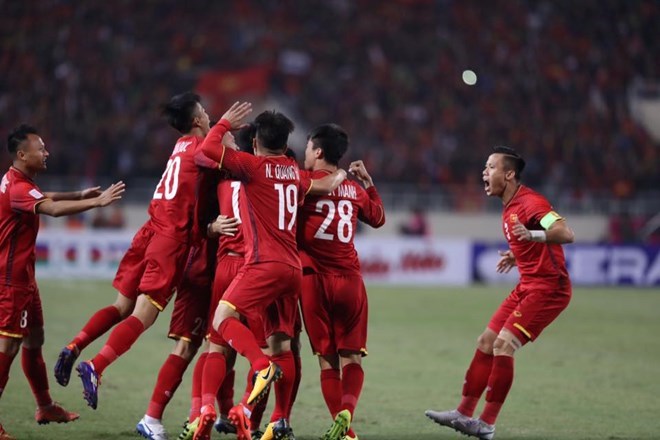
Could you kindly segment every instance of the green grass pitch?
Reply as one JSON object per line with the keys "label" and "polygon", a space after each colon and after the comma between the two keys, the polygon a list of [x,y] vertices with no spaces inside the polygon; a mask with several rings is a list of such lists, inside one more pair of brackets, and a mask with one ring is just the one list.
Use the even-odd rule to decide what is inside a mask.
{"label": "green grass pitch", "polygon": [[[498,439],[660,439],[660,292],[656,290],[614,289],[576,289],[571,305],[557,321],[547,329],[538,342],[525,347],[516,357],[515,382],[497,424]],[[507,291],[507,287],[439,288],[383,288],[369,287],[370,303],[369,355],[365,360],[365,384],[353,425],[362,440],[420,440],[465,438],[454,431],[434,424],[424,417],[425,409],[451,409],[457,404],[465,370],[474,350],[476,338]],[[0,421],[17,439],[138,439],[133,428],[145,411],[159,368],[173,345],[166,337],[169,311],[137,342],[133,349],[109,368],[103,378],[97,412],[87,408],[82,398],[80,381],[75,376],[66,389],[56,384],[51,371],[60,348],[76,333],[95,310],[114,301],[115,294],[109,282],[45,281],[40,282],[46,322],[45,355],[53,396],[67,408],[81,413],[81,419],[71,424],[39,426],[34,422],[34,401],[20,367],[20,354],[14,362],[9,383],[0,402]],[[318,386],[318,367],[303,333],[303,379],[291,422],[299,440],[317,439],[331,423]],[[172,438],[176,438],[187,414],[191,369],[165,413],[165,423]],[[239,360],[236,389],[244,388],[245,361]],[[82,358],[91,357],[100,347],[107,335],[87,349]]]}

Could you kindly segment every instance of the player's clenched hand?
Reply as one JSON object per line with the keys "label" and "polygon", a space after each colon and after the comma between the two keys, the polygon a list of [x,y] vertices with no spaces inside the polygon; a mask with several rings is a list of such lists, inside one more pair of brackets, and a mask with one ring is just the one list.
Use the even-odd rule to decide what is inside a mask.
{"label": "player's clenched hand", "polygon": [[214,222],[210,225],[211,232],[215,234],[231,236],[234,237],[238,230],[238,226],[240,223],[239,219],[235,218],[230,218],[224,215],[219,215]]}
{"label": "player's clenched hand", "polygon": [[230,131],[226,132],[222,139],[222,144],[226,147],[230,148],[234,150],[239,150],[239,148],[235,141],[235,137]]}
{"label": "player's clenched hand", "polygon": [[97,197],[101,195],[102,191],[100,190],[101,186],[98,186],[94,187],[88,188],[81,190],[80,194],[80,199],[87,199]]}
{"label": "player's clenched hand", "polygon": [[236,128],[243,118],[245,118],[248,114],[252,112],[252,104],[248,102],[239,103],[237,100],[225,113],[221,118],[228,121],[232,128]]}
{"label": "player's clenched hand", "polygon": [[98,206],[107,206],[115,201],[120,200],[125,190],[125,184],[121,181],[113,184],[105,190],[97,197],[98,201]]}
{"label": "player's clenched hand", "polygon": [[518,222],[513,225],[512,229],[512,233],[521,241],[530,241],[532,237],[530,232],[522,223]]}
{"label": "player's clenched hand", "polygon": [[352,161],[349,167],[349,172],[355,176],[355,177],[361,181],[366,188],[373,186],[373,182],[371,177],[367,171],[365,166],[362,160]]}
{"label": "player's clenched hand", "polygon": [[508,273],[516,264],[515,257],[511,250],[505,251],[499,251],[500,259],[497,265],[496,269],[497,273]]}

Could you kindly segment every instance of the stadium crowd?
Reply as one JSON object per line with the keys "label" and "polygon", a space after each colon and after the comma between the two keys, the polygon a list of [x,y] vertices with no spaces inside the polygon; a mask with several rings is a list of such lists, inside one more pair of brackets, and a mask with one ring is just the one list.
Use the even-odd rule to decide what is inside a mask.
{"label": "stadium crowd", "polygon": [[[558,193],[579,199],[608,193],[623,200],[660,185],[660,148],[630,116],[626,103],[628,87],[637,78],[659,77],[660,43],[654,23],[660,22],[660,4],[654,1],[543,1],[501,0],[489,2],[437,0],[295,2],[291,1],[199,2],[153,1],[73,2],[62,0],[30,0],[21,2],[2,2],[0,68],[0,129],[4,134],[23,120],[40,127],[52,154],[49,165],[51,175],[115,176],[129,182],[132,177],[157,177],[170,152],[172,133],[159,117],[158,106],[174,91],[194,89],[201,74],[210,70],[238,71],[258,67],[267,71],[267,95],[292,112],[301,130],[329,120],[343,125],[352,137],[349,159],[363,158],[377,181],[412,184],[422,188],[442,184],[478,186],[484,154],[495,144],[511,145],[529,159],[524,181],[552,195]],[[467,86],[460,78],[464,69],[473,69],[479,78],[475,86]],[[226,100],[240,99],[246,90],[227,94]]]}

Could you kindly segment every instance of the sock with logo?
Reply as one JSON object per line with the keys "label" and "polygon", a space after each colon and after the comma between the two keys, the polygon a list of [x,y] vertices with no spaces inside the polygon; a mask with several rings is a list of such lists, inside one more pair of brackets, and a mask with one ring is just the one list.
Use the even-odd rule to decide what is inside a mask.
{"label": "sock with logo", "polygon": [[467,417],[472,417],[475,409],[482,394],[487,385],[491,371],[494,356],[485,353],[477,349],[474,355],[470,365],[466,373],[463,389],[463,397],[457,409],[461,414]]}
{"label": "sock with logo", "polygon": [[140,320],[135,316],[131,315],[118,324],[111,333],[105,345],[97,355],[92,360],[95,371],[100,376],[106,368],[120,356],[130,349],[133,344],[139,337],[144,330],[144,326]]}
{"label": "sock with logo", "polygon": [[492,371],[488,381],[488,390],[486,394],[486,403],[479,419],[491,425],[495,424],[497,417],[512,385],[514,376],[514,360],[513,356],[494,356]]}
{"label": "sock with logo", "polygon": [[158,420],[162,419],[163,412],[182,380],[183,375],[188,366],[189,362],[183,358],[174,354],[170,354],[161,368],[153,392],[146,414],[151,417]]}
{"label": "sock with logo", "polygon": [[218,391],[224,379],[226,371],[226,358],[222,353],[216,352],[210,352],[207,357],[204,368],[202,380],[202,388],[201,407],[208,405],[215,407],[215,402]]}

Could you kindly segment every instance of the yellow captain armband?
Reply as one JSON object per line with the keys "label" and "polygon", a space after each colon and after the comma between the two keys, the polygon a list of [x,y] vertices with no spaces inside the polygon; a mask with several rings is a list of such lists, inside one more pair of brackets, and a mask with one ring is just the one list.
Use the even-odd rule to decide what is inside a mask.
{"label": "yellow captain armband", "polygon": [[540,223],[542,227],[546,230],[548,230],[555,222],[559,220],[563,220],[563,217],[562,217],[554,211],[550,211],[541,219]]}

